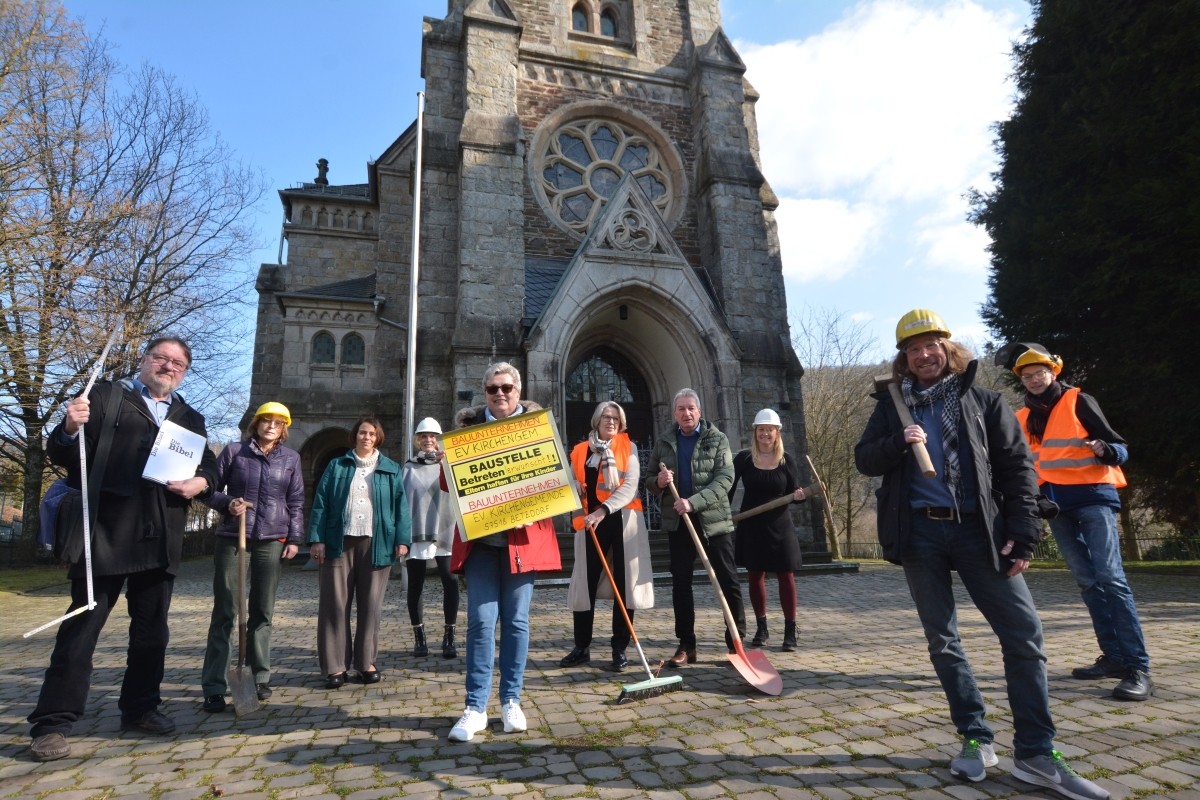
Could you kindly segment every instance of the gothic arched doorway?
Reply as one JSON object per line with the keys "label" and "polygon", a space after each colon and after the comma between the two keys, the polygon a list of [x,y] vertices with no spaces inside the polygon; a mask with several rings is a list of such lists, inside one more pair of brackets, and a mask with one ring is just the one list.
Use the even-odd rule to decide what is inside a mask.
{"label": "gothic arched doorway", "polygon": [[629,359],[610,347],[600,346],[591,351],[572,369],[567,377],[565,389],[565,445],[568,451],[577,443],[587,437],[596,405],[603,400],[615,400],[625,410],[630,438],[640,446],[649,441],[653,433],[652,410],[650,394],[647,384],[640,371]]}

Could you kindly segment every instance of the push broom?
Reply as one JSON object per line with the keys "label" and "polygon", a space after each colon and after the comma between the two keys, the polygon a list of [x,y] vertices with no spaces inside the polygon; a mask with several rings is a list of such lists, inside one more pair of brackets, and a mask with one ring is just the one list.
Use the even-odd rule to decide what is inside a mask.
{"label": "push broom", "polygon": [[682,680],[681,676],[657,677],[664,663],[660,662],[658,670],[651,670],[609,565],[606,559],[593,525],[586,526],[605,572],[613,590],[614,600],[620,610],[629,631],[631,639],[636,647],[642,664],[647,674],[647,680],[623,686],[615,703],[622,704],[655,696],[682,689]]}

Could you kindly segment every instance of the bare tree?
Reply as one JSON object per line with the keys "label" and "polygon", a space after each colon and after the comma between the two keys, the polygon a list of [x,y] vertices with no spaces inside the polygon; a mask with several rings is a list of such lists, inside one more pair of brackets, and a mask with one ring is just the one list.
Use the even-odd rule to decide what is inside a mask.
{"label": "bare tree", "polygon": [[846,552],[850,551],[851,538],[856,522],[873,497],[873,486],[870,479],[860,474],[854,466],[853,452],[874,404],[870,397],[873,376],[884,371],[874,339],[864,323],[859,323],[834,310],[808,308],[792,323],[793,345],[805,369],[802,383],[805,400],[806,431],[809,453],[827,486],[831,512],[845,536]]}
{"label": "bare tree", "polygon": [[196,356],[187,389],[193,405],[229,396],[239,377],[229,362],[246,335],[243,308],[253,291],[244,261],[255,245],[247,213],[264,192],[265,183],[257,173],[241,165],[211,128],[205,110],[169,76],[149,65],[126,75],[113,60],[104,41],[92,39],[49,0],[0,0],[0,241],[0,456],[22,465],[26,534],[35,527],[44,474],[42,439],[60,404],[79,391],[104,342],[116,332],[107,375],[131,375],[138,350],[151,337],[168,332],[188,340]]}

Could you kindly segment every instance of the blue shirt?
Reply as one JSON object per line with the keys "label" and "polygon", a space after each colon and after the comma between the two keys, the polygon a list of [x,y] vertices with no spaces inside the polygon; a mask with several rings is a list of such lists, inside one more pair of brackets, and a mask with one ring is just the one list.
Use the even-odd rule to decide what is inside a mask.
{"label": "blue shirt", "polygon": [[697,426],[690,435],[684,433],[677,427],[676,435],[677,441],[677,482],[681,497],[687,498],[693,493],[692,480],[692,459],[696,445],[700,437],[701,425],[697,423]]}
{"label": "blue shirt", "polygon": [[134,389],[142,398],[151,415],[160,427],[166,419],[174,396],[173,392],[164,400],[157,400],[152,397],[149,388],[135,376],[131,380]]}

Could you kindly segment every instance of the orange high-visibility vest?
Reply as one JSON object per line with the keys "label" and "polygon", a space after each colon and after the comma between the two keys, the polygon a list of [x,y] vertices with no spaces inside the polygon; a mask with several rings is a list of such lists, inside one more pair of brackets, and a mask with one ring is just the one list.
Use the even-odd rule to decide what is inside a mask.
{"label": "orange high-visibility vest", "polygon": [[[587,505],[586,478],[585,464],[589,456],[588,441],[583,441],[573,448],[570,459],[576,479],[581,489],[582,512],[575,515],[571,521],[575,530],[582,530],[584,526],[584,518],[589,512]],[[619,433],[612,440],[610,448],[620,483],[625,480],[627,465],[632,453],[632,444],[627,434]],[[597,478],[596,495],[599,502],[603,503],[617,487],[607,488],[604,484],[603,471],[597,470]],[[640,493],[624,507],[634,511],[643,511]]]}
{"label": "orange high-visibility vest", "polygon": [[1028,407],[1015,412],[1029,442],[1038,476],[1039,484],[1047,483],[1071,485],[1109,483],[1119,488],[1127,485],[1122,471],[1118,466],[1102,464],[1092,450],[1083,443],[1090,437],[1076,414],[1077,399],[1080,389],[1074,386],[1066,391],[1051,411],[1041,442],[1033,442],[1027,431]]}

